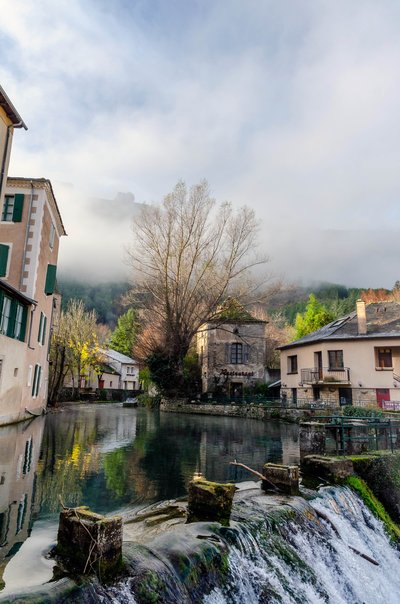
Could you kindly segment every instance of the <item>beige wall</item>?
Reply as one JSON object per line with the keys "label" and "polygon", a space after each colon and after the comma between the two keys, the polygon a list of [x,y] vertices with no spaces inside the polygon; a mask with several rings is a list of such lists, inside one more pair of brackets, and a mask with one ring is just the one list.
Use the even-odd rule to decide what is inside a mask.
{"label": "beige wall", "polygon": [[[37,305],[28,314],[25,348],[21,353],[20,349],[21,342],[2,336],[2,340],[7,340],[7,355],[12,356],[12,348],[20,351],[20,364],[24,366],[19,372],[19,396],[14,396],[14,415],[19,416],[26,410],[36,413],[46,406],[48,385],[48,357],[49,341],[53,311],[53,295],[46,295],[44,291],[48,264],[57,265],[60,236],[65,233],[60,220],[52,193],[50,184],[45,179],[29,180],[12,178],[8,180],[7,194],[24,194],[24,202],[22,222],[16,223],[0,223],[1,242],[11,243],[9,276],[4,280],[35,301]],[[41,365],[42,371],[39,391],[37,396],[32,396],[32,388],[35,365]],[[45,315],[47,321],[45,339],[43,345],[38,339],[41,312]],[[6,393],[0,381],[0,425],[7,422],[2,416],[1,405]],[[53,246],[50,245],[50,233],[52,224],[56,227]],[[12,404],[7,396],[8,406]],[[9,417],[8,411],[5,417]]]}
{"label": "beige wall", "polygon": [[[312,386],[307,384],[302,385],[301,374],[301,369],[315,367],[314,353],[322,351],[322,366],[328,368],[328,350],[343,350],[343,359],[344,367],[350,368],[350,384],[347,386],[353,388],[353,401],[362,400],[376,402],[376,388],[389,388],[391,400],[400,400],[400,382],[396,382],[393,377],[393,373],[400,373],[400,339],[386,338],[375,339],[343,341],[334,341],[317,343],[281,351],[281,371],[282,391],[291,399],[291,388],[297,388],[297,397],[312,400],[313,396]],[[376,352],[378,348],[392,348],[393,369],[382,369],[377,367],[377,357]],[[338,387],[346,387],[346,384],[337,385],[333,383],[321,387],[321,397],[328,397],[339,402]],[[297,355],[298,372],[294,374],[288,373],[288,356]]]}
{"label": "beige wall", "polygon": [[17,421],[25,416],[22,398],[23,386],[25,379],[25,356],[27,348],[27,344],[0,334],[0,359],[1,363],[0,374],[0,425]]}

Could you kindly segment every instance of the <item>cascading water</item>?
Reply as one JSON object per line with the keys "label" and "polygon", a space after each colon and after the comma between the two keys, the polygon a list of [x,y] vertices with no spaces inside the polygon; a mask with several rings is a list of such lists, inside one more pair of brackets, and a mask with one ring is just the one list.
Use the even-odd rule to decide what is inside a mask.
{"label": "cascading water", "polygon": [[[185,588],[176,595],[176,602],[201,602],[205,604],[324,604],[397,604],[400,600],[400,553],[390,542],[382,523],[374,517],[357,495],[347,487],[326,487],[319,491],[318,496],[308,501],[301,498],[283,498],[279,501],[259,493],[239,499],[235,506],[231,526],[215,531],[228,550],[228,572],[219,585],[200,598]],[[144,602],[135,592],[138,588],[126,582],[107,591],[114,604]],[[168,598],[159,601],[171,602]]]}
{"label": "cascading water", "polygon": [[400,600],[400,552],[391,545],[381,522],[376,519],[357,496],[349,488],[326,487],[302,511],[301,516],[280,525],[271,530],[262,531],[251,522],[236,526],[229,557],[229,579],[224,587],[215,589],[203,599],[204,604],[238,603],[243,604],[268,603],[353,604],[397,604]]}

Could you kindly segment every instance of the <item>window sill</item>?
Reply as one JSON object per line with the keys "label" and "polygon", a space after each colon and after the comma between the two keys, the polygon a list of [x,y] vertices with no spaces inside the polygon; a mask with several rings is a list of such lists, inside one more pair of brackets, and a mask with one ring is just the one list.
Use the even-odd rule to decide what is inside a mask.
{"label": "window sill", "polygon": [[375,367],[375,370],[378,371],[393,371],[393,367]]}
{"label": "window sill", "polygon": [[293,371],[291,372],[287,372],[287,375],[298,375],[298,371]]}

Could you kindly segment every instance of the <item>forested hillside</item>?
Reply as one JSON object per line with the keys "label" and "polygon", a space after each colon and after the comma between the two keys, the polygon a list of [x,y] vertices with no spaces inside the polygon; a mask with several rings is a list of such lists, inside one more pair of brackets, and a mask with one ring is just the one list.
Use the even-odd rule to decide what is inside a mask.
{"label": "forested hillside", "polygon": [[[294,324],[297,313],[304,313],[310,294],[314,294],[316,298],[338,317],[355,310],[355,302],[365,290],[354,288],[349,288],[342,285],[329,283],[324,283],[312,286],[290,285],[284,288],[278,293],[272,296],[266,307],[267,312],[271,313],[280,312],[290,325]],[[62,303],[64,309],[71,298],[82,299],[87,310],[96,310],[99,322],[109,325],[114,330],[119,316],[127,310],[123,303],[123,297],[128,291],[130,286],[127,282],[103,283],[96,285],[91,285],[75,281],[62,280],[59,284],[59,290],[63,297]],[[390,290],[367,290],[371,292],[377,291],[381,297]]]}
{"label": "forested hillside", "polygon": [[94,309],[97,314],[99,322],[105,324],[114,329],[117,323],[118,317],[126,311],[122,302],[122,297],[126,294],[130,287],[128,283],[121,282],[113,283],[102,283],[95,285],[82,283],[77,281],[72,281],[64,280],[59,282],[58,286],[62,297],[62,306],[65,310],[70,299],[81,299],[88,311]]}

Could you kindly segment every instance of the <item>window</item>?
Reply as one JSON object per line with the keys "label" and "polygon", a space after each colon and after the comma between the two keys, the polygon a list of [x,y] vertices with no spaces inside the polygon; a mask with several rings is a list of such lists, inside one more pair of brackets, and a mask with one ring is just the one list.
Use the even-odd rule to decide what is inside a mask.
{"label": "window", "polygon": [[41,311],[40,318],[38,336],[38,342],[43,345],[44,345],[45,341],[46,333],[47,317]]}
{"label": "window", "polygon": [[0,277],[6,277],[7,275],[8,269],[8,265],[9,251],[10,247],[9,246],[4,244],[0,244]]}
{"label": "window", "polygon": [[32,396],[35,397],[37,396],[40,388],[41,372],[41,366],[37,363],[35,366],[33,382],[32,387]]}
{"label": "window", "polygon": [[230,358],[230,363],[233,364],[241,364],[243,361],[243,345],[240,343],[233,343],[232,345],[231,343]]}
{"label": "window", "polygon": [[24,341],[25,339],[26,323],[27,319],[27,308],[19,302],[0,292],[0,333],[7,336],[20,341]]}
{"label": "window", "polygon": [[21,222],[22,218],[24,195],[22,194],[17,194],[13,196],[6,195],[3,205],[1,217],[1,221],[12,222]]}
{"label": "window", "polygon": [[11,304],[12,300],[8,296],[4,296],[2,301],[0,317],[0,333],[8,336],[11,314]]}
{"label": "window", "polygon": [[381,368],[391,368],[393,367],[392,360],[392,353],[391,349],[378,349],[378,367]]}
{"label": "window", "polygon": [[329,350],[328,352],[329,370],[343,369],[344,367],[343,354],[343,350]]}
{"label": "window", "polygon": [[49,245],[50,249],[53,249],[54,245],[55,235],[55,228],[52,222],[50,229],[49,241]]}
{"label": "window", "polygon": [[294,374],[298,373],[298,368],[297,355],[291,355],[293,356],[288,356],[288,374]]}

